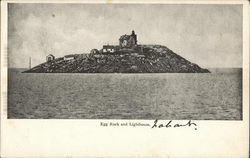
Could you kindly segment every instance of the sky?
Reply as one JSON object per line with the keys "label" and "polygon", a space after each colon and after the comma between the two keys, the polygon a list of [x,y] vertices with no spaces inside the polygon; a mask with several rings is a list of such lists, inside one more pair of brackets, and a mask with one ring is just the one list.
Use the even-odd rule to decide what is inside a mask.
{"label": "sky", "polygon": [[137,35],[138,44],[158,44],[166,46],[181,56],[192,62],[197,64],[202,67],[207,68],[242,67],[242,5],[222,4],[213,5],[191,4],[92,4],[36,4],[14,3],[8,5],[8,61],[9,67],[24,68],[28,68],[29,64],[29,56],[32,60],[32,66],[35,66],[45,61],[48,54],[52,54],[56,57],[61,57],[68,54],[72,54],[89,53],[92,48],[101,49],[104,44],[118,44],[118,40],[121,35],[130,34],[133,29]]}

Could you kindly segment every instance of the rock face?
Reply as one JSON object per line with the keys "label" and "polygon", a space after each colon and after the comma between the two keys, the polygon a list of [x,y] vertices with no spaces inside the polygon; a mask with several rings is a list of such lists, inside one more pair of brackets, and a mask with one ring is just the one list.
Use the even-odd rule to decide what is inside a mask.
{"label": "rock face", "polygon": [[111,53],[103,53],[98,51],[94,51],[89,54],[74,54],[75,58],[71,60],[64,60],[63,57],[50,61],[41,64],[29,70],[25,71],[27,73],[209,73],[208,69],[203,69],[197,65],[188,61],[182,57],[176,54],[171,50],[164,46],[158,45],[139,45],[141,50],[143,47],[143,51],[125,51],[127,50]]}

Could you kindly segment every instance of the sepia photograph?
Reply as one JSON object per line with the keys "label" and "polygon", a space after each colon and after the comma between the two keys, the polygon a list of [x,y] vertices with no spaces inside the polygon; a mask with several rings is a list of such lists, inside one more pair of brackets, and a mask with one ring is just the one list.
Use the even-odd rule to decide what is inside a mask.
{"label": "sepia photograph", "polygon": [[102,158],[106,157],[171,158],[249,158],[249,21],[249,0],[233,0],[229,1],[217,0],[176,1],[164,0],[72,0],[17,0],[1,0],[1,59],[0,140],[0,157],[7,158],[14,157],[18,158],[87,157]]}
{"label": "sepia photograph", "polygon": [[242,120],[242,5],[224,4],[128,4],[86,4],[8,3],[8,105],[7,113],[9,119],[141,119],[150,120],[154,119],[201,120]]}

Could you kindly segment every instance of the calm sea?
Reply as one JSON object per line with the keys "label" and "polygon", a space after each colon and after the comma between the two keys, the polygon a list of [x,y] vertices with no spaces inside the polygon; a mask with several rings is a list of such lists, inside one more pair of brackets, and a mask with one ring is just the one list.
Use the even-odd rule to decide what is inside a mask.
{"label": "calm sea", "polygon": [[169,73],[153,74],[107,74],[51,73],[44,74],[40,73],[21,73],[22,69],[9,69],[8,76],[8,118],[16,118],[58,119],[62,118],[87,119],[168,119],[221,120],[242,120],[242,69],[211,69],[212,73],[202,74]]}

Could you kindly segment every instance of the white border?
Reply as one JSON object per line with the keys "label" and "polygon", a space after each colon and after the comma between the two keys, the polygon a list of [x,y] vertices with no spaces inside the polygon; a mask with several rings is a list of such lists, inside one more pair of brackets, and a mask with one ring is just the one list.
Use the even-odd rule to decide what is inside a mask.
{"label": "white border", "polygon": [[7,57],[7,20],[6,7],[7,2],[16,3],[39,3],[39,1],[2,1],[1,4],[1,152],[1,157],[238,157],[248,157],[249,143],[249,71],[249,5],[248,1],[159,1],[114,1],[110,0],[106,1],[73,1],[41,1],[48,3],[120,3],[145,3],[184,4],[243,4],[243,104],[243,121],[195,121],[198,125],[198,131],[192,128],[174,129],[151,129],[147,127],[100,127],[100,122],[110,121],[151,123],[151,121],[143,120],[74,120],[64,119],[34,120],[24,119],[20,120],[16,119],[7,119]]}

